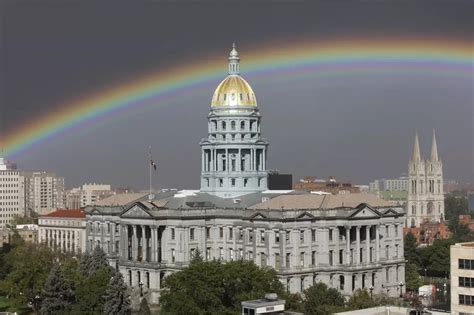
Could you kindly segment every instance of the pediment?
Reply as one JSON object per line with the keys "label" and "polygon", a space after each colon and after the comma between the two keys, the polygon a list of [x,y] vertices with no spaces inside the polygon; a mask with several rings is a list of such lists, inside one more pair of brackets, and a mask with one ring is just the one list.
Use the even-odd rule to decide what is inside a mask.
{"label": "pediment", "polygon": [[267,219],[268,217],[261,213],[262,212],[257,212],[250,216],[250,219]]}
{"label": "pediment", "polygon": [[101,213],[98,209],[94,208],[90,210],[86,213],[89,215],[101,215]]}
{"label": "pediment", "polygon": [[384,216],[388,216],[395,215],[395,216],[400,215],[398,212],[393,209],[389,208],[391,209],[386,210],[383,214]]}
{"label": "pediment", "polygon": [[129,208],[124,211],[120,216],[122,218],[151,218],[152,216],[149,212],[142,207],[141,207],[139,203],[137,204],[135,204]]}
{"label": "pediment", "polygon": [[367,218],[380,217],[381,215],[378,211],[372,208],[366,204],[362,204],[358,206],[356,211],[353,212],[350,216],[350,218]]}
{"label": "pediment", "polygon": [[305,211],[301,213],[299,213],[296,217],[296,219],[313,219],[316,217],[310,213],[306,211]]}

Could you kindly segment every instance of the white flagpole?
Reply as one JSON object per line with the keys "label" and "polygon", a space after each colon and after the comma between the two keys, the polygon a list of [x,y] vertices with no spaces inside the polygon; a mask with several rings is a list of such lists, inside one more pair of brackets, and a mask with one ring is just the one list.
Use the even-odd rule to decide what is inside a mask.
{"label": "white flagpole", "polygon": [[149,146],[149,199],[151,199],[152,193],[152,159],[151,150],[151,146]]}

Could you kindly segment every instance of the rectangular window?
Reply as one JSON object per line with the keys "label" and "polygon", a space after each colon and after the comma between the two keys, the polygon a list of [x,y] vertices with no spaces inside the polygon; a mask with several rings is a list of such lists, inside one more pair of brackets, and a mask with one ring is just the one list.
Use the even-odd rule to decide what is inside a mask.
{"label": "rectangular window", "polygon": [[343,258],[344,254],[344,250],[340,249],[342,250],[339,250],[339,264],[343,264],[344,263],[343,259],[344,260]]}
{"label": "rectangular window", "polygon": [[303,267],[304,267],[304,258],[305,254],[306,253],[302,252],[300,254],[300,266]]}
{"label": "rectangular window", "polygon": [[385,257],[387,261],[389,259],[389,255],[390,249],[389,245],[386,245]]}
{"label": "rectangular window", "polygon": [[233,238],[233,229],[231,228],[228,229],[229,235],[229,240],[232,240]]}
{"label": "rectangular window", "polygon": [[210,227],[206,227],[206,239],[210,239],[211,229]]}
{"label": "rectangular window", "polygon": [[386,280],[388,284],[389,281],[389,268],[387,268],[386,271]]}
{"label": "rectangular window", "polygon": [[474,278],[466,277],[459,277],[459,287],[463,287],[472,288],[474,287]]}
{"label": "rectangular window", "polygon": [[460,294],[459,297],[459,304],[462,305],[474,305],[474,296],[468,295],[464,295]]}
{"label": "rectangular window", "polygon": [[224,251],[222,247],[220,247],[219,250],[219,259],[223,260],[224,258]]}
{"label": "rectangular window", "polygon": [[279,243],[280,242],[280,238],[279,231],[276,231],[275,234],[275,243]]}
{"label": "rectangular window", "polygon": [[316,240],[316,230],[312,230],[312,241],[315,242]]}
{"label": "rectangular window", "polygon": [[314,266],[316,265],[316,256],[317,252],[316,251],[312,251],[311,260],[311,265]]}
{"label": "rectangular window", "polygon": [[190,228],[190,240],[194,240],[194,235],[195,229],[194,228]]}
{"label": "rectangular window", "polygon": [[285,259],[285,266],[286,268],[290,268],[291,264],[290,266],[290,262],[291,254],[289,253],[287,253]]}
{"label": "rectangular window", "polygon": [[280,261],[280,255],[277,253],[275,253],[275,269],[277,269],[277,271],[280,267],[281,262]]}
{"label": "rectangular window", "polygon": [[234,251],[231,247],[229,250],[229,256],[231,261],[235,260],[234,259]]}
{"label": "rectangular window", "polygon": [[171,228],[171,239],[174,240],[175,240],[175,229],[173,228]]}
{"label": "rectangular window", "polygon": [[329,229],[329,241],[332,241],[333,239],[333,230],[331,229]]}
{"label": "rectangular window", "polygon": [[300,242],[304,243],[304,230],[301,230],[300,233]]}
{"label": "rectangular window", "polygon": [[330,250],[329,253],[329,265],[332,266],[333,264],[333,250]]}
{"label": "rectangular window", "polygon": [[260,265],[261,267],[265,267],[267,265],[267,261],[265,253],[261,252],[263,253],[260,253],[261,264]]}
{"label": "rectangular window", "polygon": [[459,269],[463,269],[472,270],[474,269],[474,260],[464,259],[459,259],[458,264]]}
{"label": "rectangular window", "polygon": [[174,263],[176,260],[175,253],[175,249],[171,249],[172,262]]}
{"label": "rectangular window", "polygon": [[262,230],[260,232],[260,237],[261,243],[264,243],[265,241],[265,232],[266,231]]}
{"label": "rectangular window", "polygon": [[221,239],[224,237],[224,231],[223,227],[220,227],[219,230],[219,235]]}
{"label": "rectangular window", "polygon": [[253,256],[253,251],[249,251],[248,254],[248,256],[249,260],[253,260],[254,259]]}
{"label": "rectangular window", "polygon": [[211,258],[211,249],[212,248],[208,247],[206,249],[206,260],[210,260]]}
{"label": "rectangular window", "polygon": [[193,248],[191,249],[190,250],[190,258],[193,259],[195,255],[195,249]]}
{"label": "rectangular window", "polygon": [[290,239],[290,231],[286,231],[285,235],[286,233],[286,241],[289,241]]}

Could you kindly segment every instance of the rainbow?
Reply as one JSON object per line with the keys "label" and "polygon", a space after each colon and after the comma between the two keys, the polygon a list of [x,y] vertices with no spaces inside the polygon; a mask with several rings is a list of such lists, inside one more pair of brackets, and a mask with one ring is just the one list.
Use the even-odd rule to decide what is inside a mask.
{"label": "rainbow", "polygon": [[[332,40],[304,41],[285,44],[272,43],[240,52],[243,60],[242,71],[245,76],[273,76],[277,73],[323,72],[345,74],[355,70],[413,71],[415,69],[432,72],[438,75],[448,73],[467,75],[472,79],[474,67],[471,42],[460,40],[432,39],[369,39],[359,40],[341,38]],[[81,97],[60,106],[61,110],[49,113],[37,119],[29,121],[0,138],[5,155],[9,157],[15,156],[47,140],[52,141],[58,136],[79,130],[89,125],[95,125],[98,121],[110,119],[117,114],[132,111],[141,106],[162,106],[170,98],[200,87],[204,84],[223,78],[226,74],[226,50],[217,57],[172,67],[107,89],[91,95]]]}

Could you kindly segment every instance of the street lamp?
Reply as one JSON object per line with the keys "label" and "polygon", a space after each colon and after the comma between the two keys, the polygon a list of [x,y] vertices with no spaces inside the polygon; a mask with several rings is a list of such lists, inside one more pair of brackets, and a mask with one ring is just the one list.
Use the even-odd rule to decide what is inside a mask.
{"label": "street lamp", "polygon": [[375,287],[371,286],[369,288],[371,300],[373,297],[373,295],[372,297],[374,288]]}
{"label": "street lamp", "polygon": [[139,285],[140,289],[140,297],[143,297],[143,286],[144,284],[141,280],[138,285]]}
{"label": "street lamp", "polygon": [[403,293],[402,289],[404,285],[404,283],[402,282],[399,283],[400,289],[400,297],[402,298],[403,297]]}
{"label": "street lamp", "polygon": [[40,296],[38,295],[37,294],[34,298],[34,305],[36,312],[36,314],[39,314],[39,310]]}

